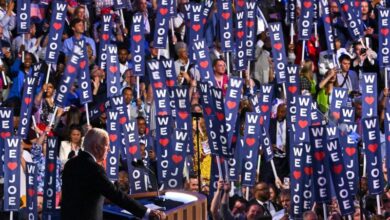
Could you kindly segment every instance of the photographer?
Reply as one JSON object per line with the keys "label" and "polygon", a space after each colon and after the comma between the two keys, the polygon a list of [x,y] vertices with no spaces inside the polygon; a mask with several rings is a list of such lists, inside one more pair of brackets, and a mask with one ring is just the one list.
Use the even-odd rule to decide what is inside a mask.
{"label": "photographer", "polygon": [[377,53],[370,48],[362,47],[364,46],[360,43],[362,42],[357,42],[354,46],[354,53],[355,57],[352,62],[352,66],[351,69],[353,69],[360,76],[361,73],[366,72],[377,72],[378,68],[375,62],[377,58]]}

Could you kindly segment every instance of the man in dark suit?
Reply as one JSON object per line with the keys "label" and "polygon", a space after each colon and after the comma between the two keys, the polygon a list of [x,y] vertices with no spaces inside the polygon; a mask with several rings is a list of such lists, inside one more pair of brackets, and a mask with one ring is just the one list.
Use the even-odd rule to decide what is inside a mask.
{"label": "man in dark suit", "polygon": [[62,178],[63,182],[62,191],[61,220],[71,219],[96,220],[103,219],[102,210],[105,197],[112,202],[129,211],[134,215],[141,218],[146,217],[160,219],[166,219],[165,213],[155,210],[148,209],[134,200],[130,198],[115,187],[106,176],[106,172],[100,164],[103,162],[107,155],[109,148],[109,138],[107,132],[101,129],[93,128],[86,133],[83,145],[85,151],[80,152],[78,156],[68,161],[65,166]]}
{"label": "man in dark suit", "polygon": [[258,204],[263,210],[264,211],[263,216],[272,216],[278,211],[282,209],[279,205],[269,200],[270,198],[270,192],[268,184],[264,182],[260,182],[255,185],[254,190],[254,197],[253,199],[249,201],[249,206],[252,204]]}

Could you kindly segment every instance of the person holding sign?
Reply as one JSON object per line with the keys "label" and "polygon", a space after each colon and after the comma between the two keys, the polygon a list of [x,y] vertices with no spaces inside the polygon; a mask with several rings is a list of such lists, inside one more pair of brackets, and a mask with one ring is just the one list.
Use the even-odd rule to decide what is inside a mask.
{"label": "person holding sign", "polygon": [[62,190],[63,196],[61,211],[61,219],[65,220],[70,219],[103,219],[103,214],[102,210],[105,197],[112,202],[129,211],[134,215],[141,218],[146,217],[161,219],[165,219],[166,217],[164,212],[149,209],[132,199],[115,187],[113,183],[109,180],[103,167],[98,165],[106,159],[109,148],[109,137],[107,132],[101,129],[93,128],[88,131],[85,137],[83,145],[85,151],[80,152],[78,156],[69,160],[66,164],[62,175],[63,183]]}

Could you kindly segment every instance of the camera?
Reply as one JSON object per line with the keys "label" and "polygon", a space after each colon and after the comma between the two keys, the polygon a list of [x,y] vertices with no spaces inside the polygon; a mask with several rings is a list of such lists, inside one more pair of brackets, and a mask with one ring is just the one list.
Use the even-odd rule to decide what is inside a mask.
{"label": "camera", "polygon": [[360,53],[361,54],[365,54],[367,51],[367,49],[365,48],[361,48]]}

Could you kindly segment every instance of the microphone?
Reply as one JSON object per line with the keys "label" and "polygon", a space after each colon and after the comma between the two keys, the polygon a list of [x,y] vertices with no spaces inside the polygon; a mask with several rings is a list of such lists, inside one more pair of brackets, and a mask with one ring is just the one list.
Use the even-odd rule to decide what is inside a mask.
{"label": "microphone", "polygon": [[139,159],[134,159],[131,163],[133,167],[138,168],[145,169],[150,172],[155,179],[156,181],[156,188],[157,198],[160,198],[160,192],[158,184],[158,181],[156,173],[144,164],[143,160]]}

